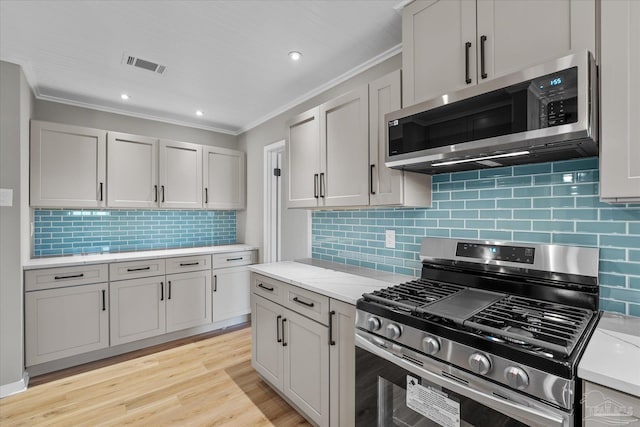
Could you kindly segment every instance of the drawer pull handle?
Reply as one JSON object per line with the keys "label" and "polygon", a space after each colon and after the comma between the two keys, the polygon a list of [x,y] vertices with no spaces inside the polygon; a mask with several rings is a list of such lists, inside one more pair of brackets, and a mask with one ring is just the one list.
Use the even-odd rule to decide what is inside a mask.
{"label": "drawer pull handle", "polygon": [[237,261],[245,259],[242,257],[236,257],[238,258],[227,258],[226,261]]}
{"label": "drawer pull handle", "polygon": [[294,297],[293,300],[295,302],[304,305],[308,307],[314,307],[314,303],[312,301],[311,303],[307,302],[301,300],[296,297]]}
{"label": "drawer pull handle", "polygon": [[102,311],[106,311],[106,290],[103,289],[102,292]]}
{"label": "drawer pull handle", "polygon": [[273,293],[274,289],[273,287],[270,288],[266,286],[261,283],[259,283],[258,286],[259,287],[266,290]]}
{"label": "drawer pull handle", "polygon": [[129,268],[128,267],[127,272],[134,272],[150,270],[150,266],[146,266],[148,267],[134,268]]}
{"label": "drawer pull handle", "polygon": [[335,316],[336,312],[337,311],[331,310],[329,314],[329,345],[331,346],[335,346],[336,344],[335,340],[333,338],[333,316]]}
{"label": "drawer pull handle", "polygon": [[276,319],[276,326],[277,338],[277,342],[281,344],[282,340],[280,333],[280,319],[283,317],[280,315],[278,315]]}
{"label": "drawer pull handle", "polygon": [[54,276],[54,280],[62,280],[69,279],[80,278],[84,277],[84,273],[80,273],[82,274],[63,276]]}
{"label": "drawer pull handle", "polygon": [[190,263],[182,263],[178,264],[182,267],[185,266],[193,266],[201,264],[198,262],[192,262]]}

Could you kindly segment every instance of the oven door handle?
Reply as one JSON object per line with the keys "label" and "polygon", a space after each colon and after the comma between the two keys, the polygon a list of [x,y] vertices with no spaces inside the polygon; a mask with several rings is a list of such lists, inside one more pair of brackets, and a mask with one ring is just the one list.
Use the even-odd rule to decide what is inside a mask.
{"label": "oven door handle", "polygon": [[386,350],[370,342],[366,339],[356,334],[355,341],[356,346],[388,361],[418,376],[447,389],[464,396],[519,421],[531,426],[548,427],[561,427],[565,424],[563,416],[545,412],[511,402],[474,389],[466,386],[459,382],[442,376],[438,373],[433,372],[427,368],[421,367]]}

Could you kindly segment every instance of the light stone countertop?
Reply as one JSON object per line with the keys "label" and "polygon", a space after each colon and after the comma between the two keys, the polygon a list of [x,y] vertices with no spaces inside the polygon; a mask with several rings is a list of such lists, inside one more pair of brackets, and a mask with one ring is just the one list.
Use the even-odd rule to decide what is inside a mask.
{"label": "light stone countertop", "polygon": [[[413,279],[412,277],[393,274],[387,274],[374,270],[351,267],[347,269],[340,264],[321,262],[322,267],[315,265],[307,259],[302,262],[290,261],[262,264],[256,264],[249,266],[250,270],[274,279],[354,305],[363,293],[370,292]],[[336,271],[345,268],[348,272]]]}
{"label": "light stone countertop", "polygon": [[640,318],[605,312],[588,344],[578,367],[578,376],[585,380],[638,397],[640,397]]}
{"label": "light stone countertop", "polygon": [[259,249],[257,247],[243,244],[173,249],[143,251],[112,253],[80,255],[75,255],[55,257],[48,257],[31,259],[23,264],[23,270],[29,270],[47,268],[76,266],[83,265],[107,263],[145,259],[165,258],[196,255],[239,252]]}

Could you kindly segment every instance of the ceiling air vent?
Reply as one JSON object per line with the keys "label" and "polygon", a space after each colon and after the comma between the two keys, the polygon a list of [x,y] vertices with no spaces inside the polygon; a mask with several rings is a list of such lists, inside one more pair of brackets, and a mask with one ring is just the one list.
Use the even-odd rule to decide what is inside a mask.
{"label": "ceiling air vent", "polygon": [[166,70],[166,66],[158,64],[154,62],[143,59],[125,54],[123,56],[123,63],[132,66],[153,72],[159,74],[163,74]]}

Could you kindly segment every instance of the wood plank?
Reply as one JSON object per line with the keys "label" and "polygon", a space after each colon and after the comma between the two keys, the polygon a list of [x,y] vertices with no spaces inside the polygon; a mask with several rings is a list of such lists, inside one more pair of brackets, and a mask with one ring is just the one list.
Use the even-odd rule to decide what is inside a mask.
{"label": "wood plank", "polygon": [[181,340],[173,345],[165,344],[157,347],[157,352],[150,354],[148,349],[99,362],[47,375],[26,391],[0,400],[0,425],[23,426],[43,425],[138,426],[160,425],[265,426],[308,426],[310,425],[262,380],[251,366],[251,329],[244,324],[243,328],[219,335]]}

